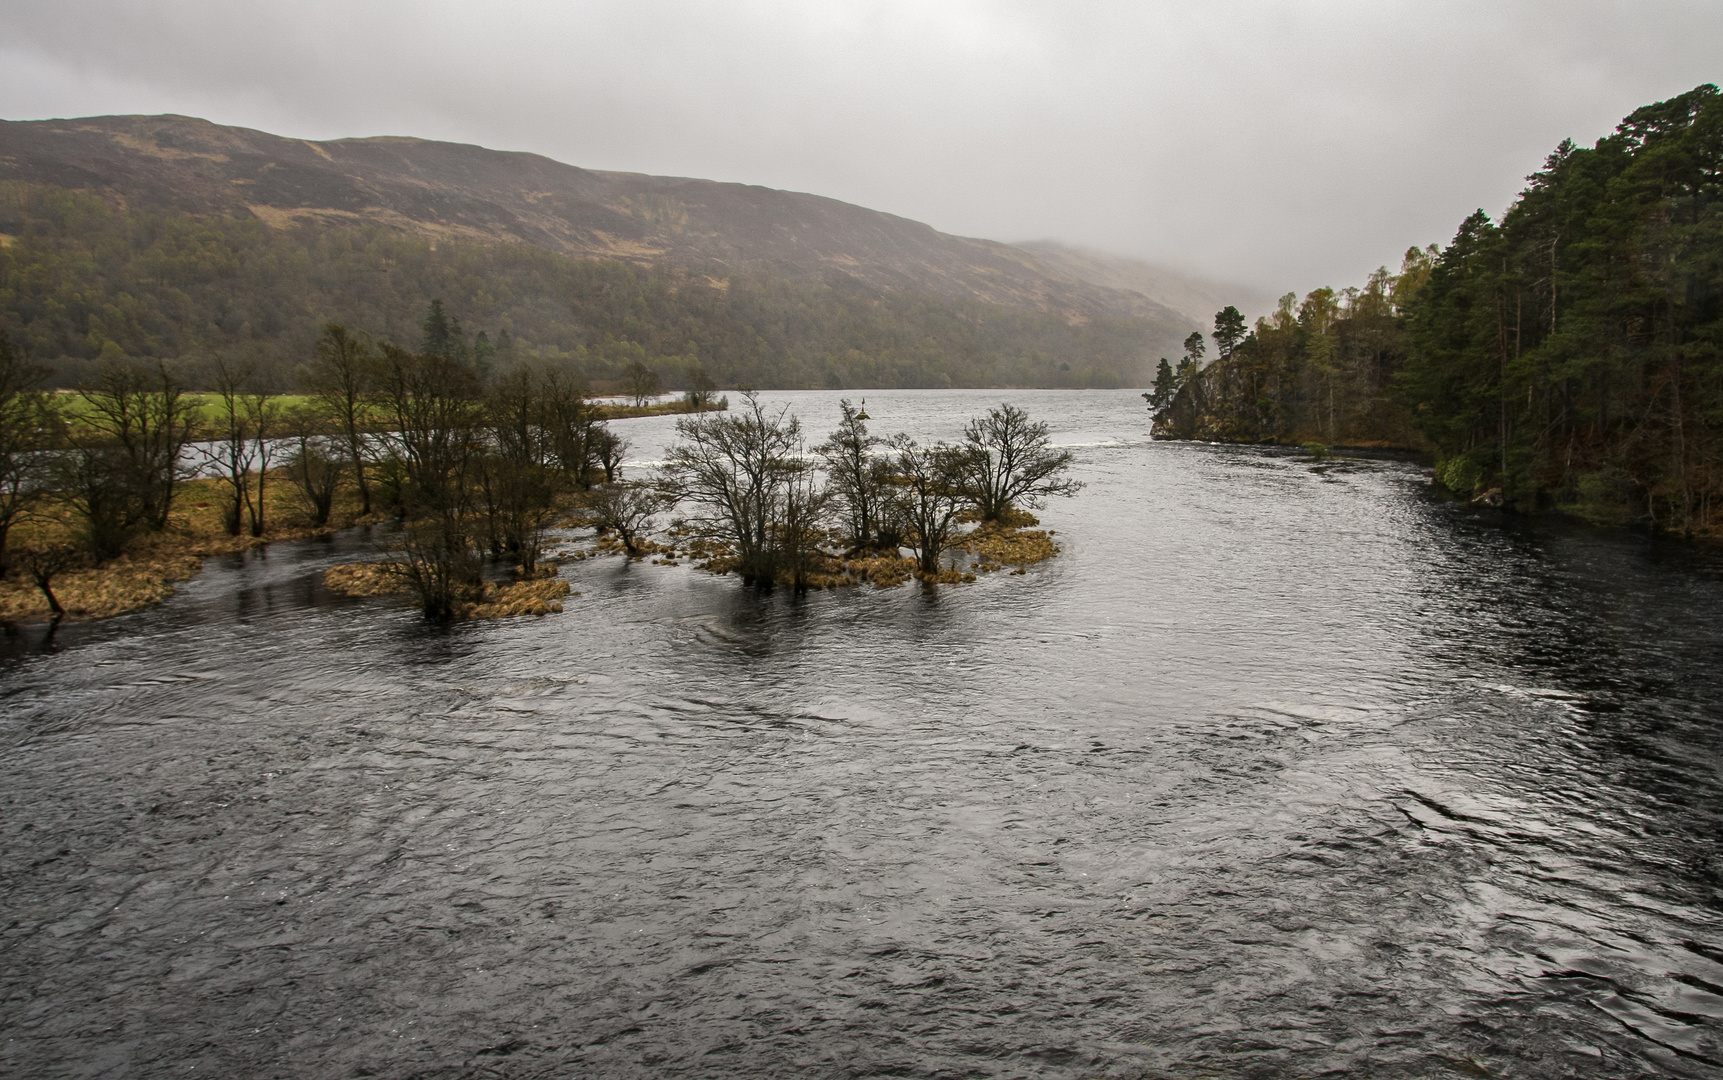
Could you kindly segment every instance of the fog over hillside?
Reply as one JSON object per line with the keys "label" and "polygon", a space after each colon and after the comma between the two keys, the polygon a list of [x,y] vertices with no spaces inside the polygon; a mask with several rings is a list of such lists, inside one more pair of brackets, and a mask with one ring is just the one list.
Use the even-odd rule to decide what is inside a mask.
{"label": "fog over hillside", "polygon": [[1035,255],[1041,264],[1056,274],[1100,286],[1139,293],[1182,314],[1197,327],[1210,327],[1215,313],[1227,306],[1236,306],[1250,320],[1271,310],[1277,297],[1264,290],[1235,282],[1219,282],[1143,261],[1044,240],[1016,244]]}

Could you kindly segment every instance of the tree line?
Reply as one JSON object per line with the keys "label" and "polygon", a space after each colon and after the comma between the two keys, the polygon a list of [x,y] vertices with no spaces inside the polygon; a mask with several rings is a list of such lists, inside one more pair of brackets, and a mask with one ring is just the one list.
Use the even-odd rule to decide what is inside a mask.
{"label": "tree line", "polygon": [[[526,361],[493,370],[438,301],[425,317],[418,351],[327,323],[298,379],[305,393],[294,403],[270,391],[253,364],[217,356],[194,373],[164,362],[107,361],[71,395],[38,390],[43,372],[0,334],[0,570],[31,577],[59,616],[51,579],[69,568],[114,559],[144,538],[166,532],[176,498],[193,477],[215,481],[229,535],[265,536],[269,484],[295,488],[311,526],[328,526],[339,493],[351,493],[359,516],[383,514],[401,521],[406,541],[399,568],[422,593],[427,612],[445,617],[480,578],[483,558],[506,561],[527,578],[537,573],[544,531],[573,495],[616,478],[627,443],[608,428],[580,373],[564,365]],[[16,526],[42,524],[27,546],[9,542]],[[209,391],[190,391],[192,376]]]}
{"label": "tree line", "polygon": [[1468,217],[1447,247],[1410,251],[1398,276],[1380,270],[1361,290],[1316,290],[1299,303],[1290,295],[1248,334],[1216,317],[1217,361],[1200,367],[1202,341],[1179,370],[1166,361],[1151,400],[1159,432],[1169,437],[1282,442],[1378,442],[1433,450],[1439,482],[1460,494],[1527,510],[1558,508],[1603,521],[1639,521],[1687,533],[1717,529],[1723,490],[1723,101],[1716,86],[1708,85],[1638,110],[1590,148],[1563,141],[1497,223],[1481,210]]}
{"label": "tree line", "polygon": [[280,230],[254,218],[213,217],[119,203],[85,191],[0,181],[0,328],[50,369],[57,386],[91,379],[102,361],[129,359],[143,363],[221,353],[247,355],[275,389],[286,389],[326,322],[368,327],[393,340],[411,340],[429,300],[440,296],[488,333],[474,353],[505,365],[515,357],[573,366],[593,385],[620,389],[631,367],[649,366],[672,388],[688,389],[701,371],[721,385],[785,388],[1134,385],[1169,328],[1133,319],[1068,320],[1064,315],[873,288],[841,275],[820,282],[724,267],[642,267],[616,261],[573,259],[527,245],[462,243],[413,235],[379,225],[302,224]]}
{"label": "tree line", "polygon": [[[484,356],[440,302],[430,304],[416,352],[331,322],[298,375],[304,396],[296,405],[268,392],[248,364],[218,357],[201,374],[210,391],[196,396],[172,366],[110,360],[71,396],[32,389],[41,374],[0,334],[0,571],[30,576],[59,616],[52,578],[69,568],[115,558],[140,538],[167,530],[176,497],[192,475],[215,481],[229,535],[265,536],[268,484],[293,487],[311,524],[328,525],[337,496],[345,491],[361,517],[375,513],[399,522],[399,549],[389,562],[433,619],[449,619],[483,592],[486,563],[501,564],[522,580],[540,576],[547,533],[559,524],[581,523],[612,534],[635,556],[662,515],[680,510],[676,530],[708,545],[716,569],[735,569],[748,584],[806,588],[814,568],[834,556],[914,550],[919,573],[935,577],[965,515],[984,522],[1009,522],[1016,507],[1072,492],[1071,453],[1052,448],[1047,427],[1007,404],[970,423],[959,446],[869,435],[865,415],[844,401],[842,423],[830,439],[810,451],[795,416],[767,410],[752,393],[736,415],[708,411],[710,388],[687,391],[696,413],[678,422],[679,440],[658,476],[634,481],[620,475],[627,442],[607,427],[577,368],[528,360],[488,367]],[[54,523],[52,542],[9,543],[14,526],[31,521]]]}

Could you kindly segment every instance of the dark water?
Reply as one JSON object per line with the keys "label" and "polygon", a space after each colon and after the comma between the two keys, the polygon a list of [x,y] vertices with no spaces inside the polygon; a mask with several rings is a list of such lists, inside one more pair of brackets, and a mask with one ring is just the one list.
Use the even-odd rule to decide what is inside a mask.
{"label": "dark water", "polygon": [[[1013,393],[1078,450],[1087,490],[1042,515],[1068,549],[1052,564],[958,588],[760,597],[691,570],[605,561],[571,566],[577,597],[564,615],[428,631],[403,605],[327,597],[316,575],[364,544],[355,537],[216,564],[163,608],[103,625],[10,637],[0,732],[0,1071],[11,1076],[1196,1077],[1723,1076],[1723,681],[1723,560],[1707,550],[1552,524],[1529,526],[1432,499],[1418,467],[1393,461],[1323,464],[1254,449],[1150,443],[1133,393]],[[878,428],[945,437],[998,394],[868,394]],[[658,454],[668,422],[626,424],[642,459]],[[785,395],[820,429],[836,395]]]}

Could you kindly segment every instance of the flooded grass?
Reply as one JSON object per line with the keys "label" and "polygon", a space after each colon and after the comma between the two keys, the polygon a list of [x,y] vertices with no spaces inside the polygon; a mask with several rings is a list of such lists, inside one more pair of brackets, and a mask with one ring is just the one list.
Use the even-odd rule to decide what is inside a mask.
{"label": "flooded grass", "polygon": [[[338,496],[328,524],[318,525],[309,518],[303,498],[285,477],[272,472],[265,490],[264,535],[256,538],[243,531],[233,536],[227,529],[228,486],[222,480],[200,479],[183,482],[164,531],[138,534],[119,557],[63,571],[52,578],[52,590],[71,619],[107,618],[147,608],[174,594],[176,585],[198,574],[206,557],[246,551],[274,542],[329,534],[361,522],[357,497],[348,492]],[[79,523],[64,509],[39,515],[12,528],[8,545],[11,549],[79,544]],[[28,622],[49,619],[51,610],[39,587],[24,574],[16,572],[0,580],[0,622]]]}

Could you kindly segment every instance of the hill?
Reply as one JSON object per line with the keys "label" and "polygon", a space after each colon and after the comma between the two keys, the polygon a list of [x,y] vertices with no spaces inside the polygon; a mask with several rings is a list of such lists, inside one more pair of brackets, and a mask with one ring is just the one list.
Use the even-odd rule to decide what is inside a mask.
{"label": "hill", "polygon": [[1188,333],[1191,320],[1144,294],[1055,270],[1026,248],[942,234],[921,223],[816,196],[712,181],[591,171],[533,155],[402,137],[306,142],[175,115],[0,123],[0,323],[66,384],[104,357],[176,358],[238,353],[253,357],[285,387],[326,319],[412,344],[432,298],[502,351],[575,363],[601,386],[634,360],[646,360],[676,386],[699,369],[722,384],[775,387],[1139,385],[1152,361]]}
{"label": "hill", "polygon": [[202,215],[253,216],[277,229],[296,223],[379,224],[439,240],[523,243],[577,258],[611,258],[635,264],[769,271],[800,279],[840,276],[871,286],[1085,317],[1104,315],[1179,321],[1171,309],[1130,288],[1114,288],[1048,270],[1033,253],[1007,244],[945,235],[924,224],[818,196],[732,183],[582,169],[533,154],[400,137],[305,141],[178,116],[112,116],[60,121],[0,122],[0,179],[114,193],[130,201]]}

